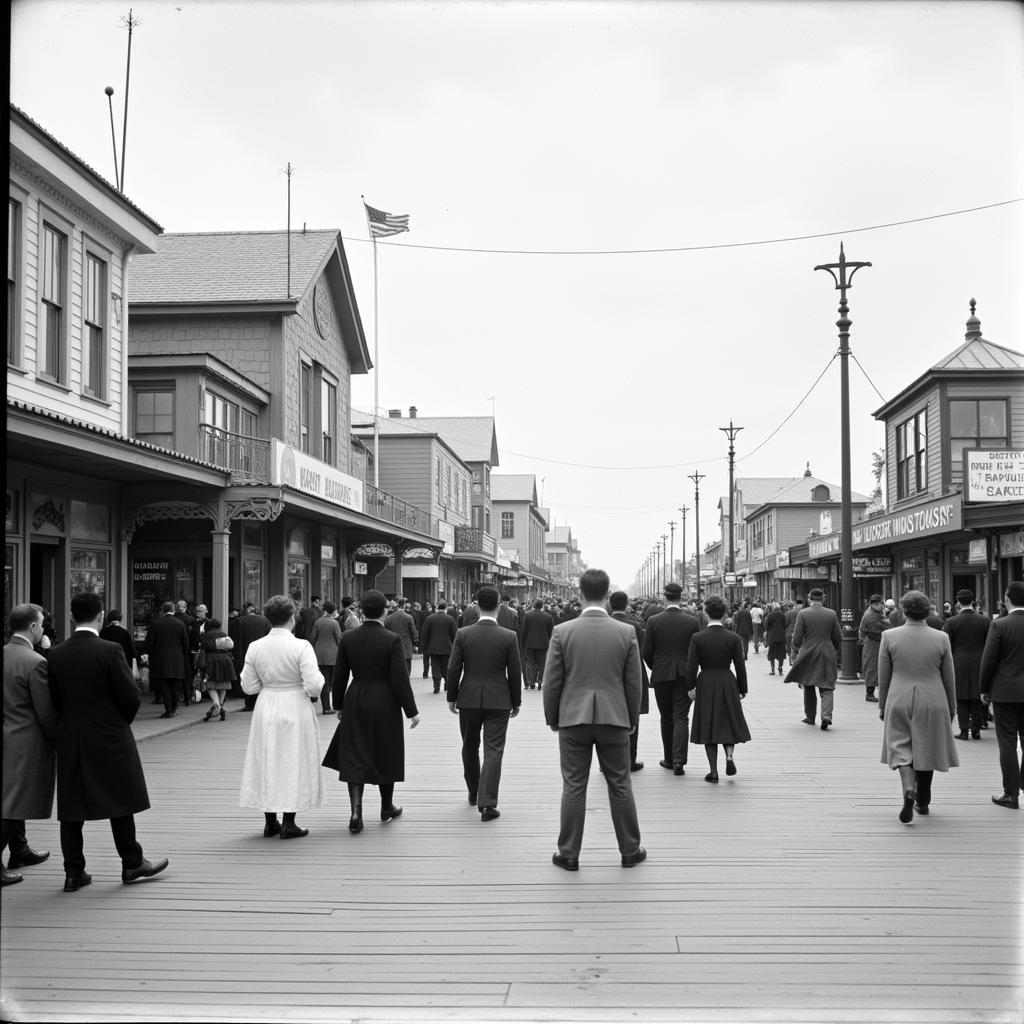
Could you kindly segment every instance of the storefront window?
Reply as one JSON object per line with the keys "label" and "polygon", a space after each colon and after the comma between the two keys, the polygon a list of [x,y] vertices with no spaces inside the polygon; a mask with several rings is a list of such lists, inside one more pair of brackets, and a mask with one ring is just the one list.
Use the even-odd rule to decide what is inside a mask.
{"label": "storefront window", "polygon": [[73,538],[105,543],[110,542],[110,511],[109,506],[97,503],[72,500],[70,504],[71,508],[71,534]]}
{"label": "storefront window", "polygon": [[243,564],[243,603],[253,603],[260,612],[262,610],[263,596],[262,559],[244,559]]}
{"label": "storefront window", "polygon": [[288,560],[288,592],[290,596],[300,595],[299,599],[306,602],[308,594],[307,584],[309,573],[309,562]]}
{"label": "storefront window", "polygon": [[321,537],[320,553],[321,557],[321,582],[320,595],[323,601],[330,601],[337,604],[338,598],[338,546],[336,533],[324,531]]}
{"label": "storefront window", "polygon": [[950,482],[955,485],[962,481],[963,450],[973,448],[1003,448],[1008,444],[1007,410],[1006,399],[992,400],[951,400],[949,405],[950,439]]}
{"label": "storefront window", "polygon": [[308,557],[310,552],[310,536],[308,530],[298,529],[293,529],[290,534],[288,551],[289,555],[300,557]]}
{"label": "storefront window", "polygon": [[106,602],[109,551],[72,548],[70,558],[69,592],[71,596],[81,593],[97,594]]}

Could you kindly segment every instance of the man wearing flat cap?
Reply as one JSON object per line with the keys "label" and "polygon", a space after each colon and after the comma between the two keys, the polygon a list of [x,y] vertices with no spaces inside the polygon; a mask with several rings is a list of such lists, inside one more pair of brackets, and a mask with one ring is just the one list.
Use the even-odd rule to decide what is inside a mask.
{"label": "man wearing flat cap", "polygon": [[678,776],[684,775],[688,756],[689,711],[691,704],[686,679],[688,653],[691,639],[701,628],[698,620],[681,606],[682,588],[674,580],[666,585],[664,591],[666,608],[649,619],[644,633],[642,659],[650,668],[650,682],[653,687],[660,716],[663,756],[660,763],[663,768],[670,769]]}
{"label": "man wearing flat cap", "polygon": [[841,647],[841,633],[838,618],[834,610],[824,607],[824,592],[819,588],[814,588],[808,593],[809,606],[798,613],[793,638],[794,661],[785,678],[785,683],[796,682],[803,690],[805,715],[804,724],[814,725],[817,712],[817,693],[821,699],[821,730],[826,731],[832,725],[834,696],[838,672],[838,658]]}
{"label": "man wearing flat cap", "polygon": [[965,741],[972,737],[979,740],[984,719],[984,711],[979,690],[981,662],[989,629],[989,620],[974,609],[974,593],[969,590],[961,590],[956,594],[957,614],[946,621],[943,628],[949,636],[953,655],[959,732],[955,738]]}
{"label": "man wearing flat cap", "polygon": [[866,702],[879,702],[876,693],[878,674],[878,663],[881,635],[890,625],[884,611],[884,598],[878,594],[874,594],[869,598],[868,607],[862,617],[858,632],[862,647],[861,667],[866,689]]}

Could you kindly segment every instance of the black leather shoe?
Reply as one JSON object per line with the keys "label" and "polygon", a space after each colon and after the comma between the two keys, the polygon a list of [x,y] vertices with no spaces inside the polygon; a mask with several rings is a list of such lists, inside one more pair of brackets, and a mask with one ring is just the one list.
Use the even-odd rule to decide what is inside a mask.
{"label": "black leather shoe", "polygon": [[907,825],[913,821],[914,807],[916,800],[916,794],[914,790],[906,790],[904,794],[903,804],[899,816],[899,821]]}
{"label": "black leather shoe", "polygon": [[685,776],[685,770],[684,766],[680,764],[673,765],[673,774],[676,776]]}
{"label": "black leather shoe", "polygon": [[84,871],[79,875],[66,875],[63,892],[74,892],[82,888],[91,884],[92,880],[91,875]]}
{"label": "black leather shoe", "polygon": [[642,770],[644,767],[644,762],[640,761],[635,761],[630,767],[630,772],[636,772]]}
{"label": "black leather shoe", "polygon": [[293,824],[282,824],[279,837],[283,840],[306,837],[309,834],[308,829],[302,828]]}
{"label": "black leather shoe", "polygon": [[36,851],[27,846],[25,849],[16,854],[12,854],[9,860],[8,868],[14,870],[43,863],[50,857],[50,851]]}
{"label": "black leather shoe", "polygon": [[157,717],[163,719],[169,719],[177,716],[175,712],[166,712],[166,711]]}
{"label": "black leather shoe", "polygon": [[969,733],[966,731],[961,731],[955,735],[955,739],[962,740],[969,740]]}
{"label": "black leather shoe", "polygon": [[23,875],[10,871],[6,868],[0,865],[0,885],[6,886],[18,883],[23,881]]}
{"label": "black leather shoe", "polygon": [[403,813],[403,808],[392,804],[389,808],[381,810],[381,821],[385,822],[396,819]]}
{"label": "black leather shoe", "polygon": [[981,735],[980,731],[973,731],[971,735],[972,735],[972,739],[977,740],[981,740]]}
{"label": "black leather shoe", "polygon": [[719,783],[719,777],[717,773],[713,773],[709,772],[704,778],[705,781],[711,783]]}
{"label": "black leather shoe", "polygon": [[658,762],[660,766],[669,770],[671,770],[675,767],[671,761],[662,759]]}
{"label": "black leather shoe", "polygon": [[167,869],[169,862],[167,858],[162,858],[153,863],[144,858],[136,868],[122,868],[122,882],[126,884],[144,878],[148,878],[156,875]]}
{"label": "black leather shoe", "polygon": [[500,817],[500,811],[494,807],[485,806],[480,808],[480,812],[482,821],[489,821]]}
{"label": "black leather shoe", "polygon": [[578,858],[565,857],[555,852],[552,857],[552,863],[557,866],[567,871],[579,871],[579,862]]}
{"label": "black leather shoe", "polygon": [[272,822],[268,822],[264,828],[263,835],[268,838],[276,836],[281,832],[281,823],[276,819]]}
{"label": "black leather shoe", "polygon": [[921,815],[928,815],[930,812],[928,804],[915,803],[914,808],[915,812]]}
{"label": "black leather shoe", "polygon": [[472,791],[468,793],[468,800],[469,804],[475,806],[477,803],[477,791]]}
{"label": "black leather shoe", "polygon": [[349,831],[353,834],[357,834],[363,831],[363,821],[361,815],[353,815],[350,819],[348,827]]}
{"label": "black leather shoe", "polygon": [[868,702],[878,703],[878,697],[873,694],[866,694],[865,700]]}
{"label": "black leather shoe", "polygon": [[1005,793],[1000,796],[992,796],[991,800],[994,804],[1011,809],[1019,809],[1019,797],[1015,797]]}
{"label": "black leather shoe", "polygon": [[802,721],[805,724],[811,725],[811,726],[815,725],[815,720],[811,719],[805,717]]}
{"label": "black leather shoe", "polygon": [[820,727],[821,731],[827,731],[832,724],[830,720],[822,719]]}
{"label": "black leather shoe", "polygon": [[646,850],[641,847],[635,853],[628,855],[622,855],[621,862],[623,868],[630,868],[646,860],[647,856]]}
{"label": "black leather shoe", "polygon": [[737,773],[737,769],[734,760],[730,758],[726,762],[726,776],[735,776]]}

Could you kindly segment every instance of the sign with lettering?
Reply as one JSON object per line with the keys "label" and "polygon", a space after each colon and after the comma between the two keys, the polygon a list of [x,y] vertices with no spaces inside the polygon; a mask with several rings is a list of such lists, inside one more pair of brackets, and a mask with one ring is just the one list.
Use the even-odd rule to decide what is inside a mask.
{"label": "sign with lettering", "polygon": [[1013,533],[1003,534],[999,536],[999,550],[1001,558],[1006,558],[1024,555],[1024,529]]}
{"label": "sign with lettering", "polygon": [[963,462],[964,500],[971,502],[1011,502],[1024,500],[1024,450],[996,450],[968,449],[963,452]]}
{"label": "sign with lettering", "polygon": [[840,552],[841,534],[835,533],[827,536],[813,539],[809,542],[809,557],[813,559]]}
{"label": "sign with lettering", "polygon": [[968,565],[985,566],[988,561],[988,539],[983,537],[969,541],[968,558]]}
{"label": "sign with lettering", "polygon": [[778,568],[790,566],[790,553],[788,549],[785,549],[777,554],[776,567]]}
{"label": "sign with lettering", "polygon": [[852,527],[853,545],[854,549],[868,548],[941,533],[957,531],[962,528],[962,505],[960,496],[935,500],[897,512],[854,523]]}
{"label": "sign with lettering", "polygon": [[455,529],[452,524],[439,520],[437,523],[438,537],[443,543],[442,553],[449,555],[453,554],[455,550]]}
{"label": "sign with lettering", "polygon": [[362,481],[341,472],[316,459],[276,439],[272,439],[272,454],[271,483],[282,486],[287,486],[332,504],[360,512],[364,512],[364,495]]}
{"label": "sign with lettering", "polygon": [[860,577],[887,576],[893,574],[893,560],[891,556],[852,556],[852,562],[853,576]]}

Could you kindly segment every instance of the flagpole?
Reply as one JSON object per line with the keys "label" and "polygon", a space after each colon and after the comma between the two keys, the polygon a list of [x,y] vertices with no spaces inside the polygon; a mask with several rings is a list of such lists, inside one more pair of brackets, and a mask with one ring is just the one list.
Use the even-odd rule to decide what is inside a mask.
{"label": "flagpole", "polygon": [[373,245],[374,280],[374,487],[379,490],[379,473],[380,455],[379,432],[379,314],[378,291],[378,264],[377,241],[375,235],[372,239]]}

